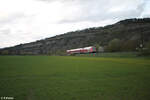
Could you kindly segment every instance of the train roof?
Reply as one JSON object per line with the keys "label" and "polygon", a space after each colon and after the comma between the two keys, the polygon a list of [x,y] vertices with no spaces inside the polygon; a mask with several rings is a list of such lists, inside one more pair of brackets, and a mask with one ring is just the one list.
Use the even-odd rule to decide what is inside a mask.
{"label": "train roof", "polygon": [[80,48],[67,50],[67,52],[71,51],[75,51],[85,49],[90,49],[94,46],[90,46],[88,47]]}

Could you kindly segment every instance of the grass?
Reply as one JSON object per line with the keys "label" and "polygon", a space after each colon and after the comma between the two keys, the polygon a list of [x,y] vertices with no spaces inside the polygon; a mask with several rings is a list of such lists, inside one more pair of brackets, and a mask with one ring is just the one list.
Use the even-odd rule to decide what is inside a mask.
{"label": "grass", "polygon": [[0,97],[5,96],[13,97],[17,100],[150,100],[150,59],[136,58],[112,58],[106,57],[108,58],[96,57],[79,57],[43,56],[0,56]]}
{"label": "grass", "polygon": [[131,58],[140,57],[141,59],[141,57],[136,55],[138,55],[138,52],[114,52],[112,53],[106,52],[102,53],[98,53],[92,54],[79,54],[76,56],[84,56],[87,57],[85,56],[92,57],[94,56],[95,57],[112,57],[125,58]]}

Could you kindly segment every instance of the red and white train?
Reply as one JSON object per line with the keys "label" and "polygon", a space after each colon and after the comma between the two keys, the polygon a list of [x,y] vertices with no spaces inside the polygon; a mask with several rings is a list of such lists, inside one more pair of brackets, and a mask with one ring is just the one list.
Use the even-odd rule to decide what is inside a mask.
{"label": "red and white train", "polygon": [[67,52],[66,50],[67,54],[75,54],[88,53],[92,53],[96,52],[96,48],[94,46],[90,46],[88,47],[80,48],[67,50]]}

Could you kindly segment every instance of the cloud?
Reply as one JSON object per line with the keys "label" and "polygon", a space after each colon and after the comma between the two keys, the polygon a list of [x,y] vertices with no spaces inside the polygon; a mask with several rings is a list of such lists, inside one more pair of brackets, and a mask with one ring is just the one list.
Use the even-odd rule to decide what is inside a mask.
{"label": "cloud", "polygon": [[11,30],[9,29],[1,29],[0,32],[0,34],[9,35],[11,32]]}
{"label": "cloud", "polygon": [[145,2],[144,1],[145,6],[144,4],[144,10],[141,15],[141,17],[150,17],[150,12],[149,14],[150,8],[150,1],[148,0],[144,0]]}
{"label": "cloud", "polygon": [[53,36],[64,33],[70,31],[78,30],[90,27],[102,26],[114,23],[120,20],[128,18],[143,17],[150,17],[149,11],[150,9],[150,4],[149,0],[1,0],[0,3],[0,48],[3,47],[11,46],[22,43],[25,43],[37,40],[44,38]]}
{"label": "cloud", "polygon": [[20,13],[16,13],[9,15],[5,17],[1,17],[0,20],[0,25],[3,26],[6,24],[10,24],[16,22],[16,21],[26,17],[24,14]]}
{"label": "cloud", "polygon": [[[94,21],[94,22],[107,20],[114,19],[120,20],[123,19],[128,18],[139,17],[143,11],[144,9],[144,3],[139,0],[124,1],[120,0],[91,0],[93,1],[87,0],[78,0],[78,3],[75,3],[78,5],[74,5],[73,6],[74,2],[72,2],[72,5],[67,7],[65,10],[65,13],[67,13],[63,20],[59,21],[62,23],[74,22],[89,21]],[[75,9],[70,9],[73,8]]]}

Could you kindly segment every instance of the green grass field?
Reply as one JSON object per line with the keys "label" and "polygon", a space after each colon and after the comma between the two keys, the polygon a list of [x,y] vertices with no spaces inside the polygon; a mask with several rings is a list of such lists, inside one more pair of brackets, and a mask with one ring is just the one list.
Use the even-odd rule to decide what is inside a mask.
{"label": "green grass field", "polygon": [[115,58],[106,57],[108,58],[96,57],[81,57],[45,56],[0,56],[0,97],[14,97],[15,100],[150,100],[150,58],[145,59],[141,58]]}

